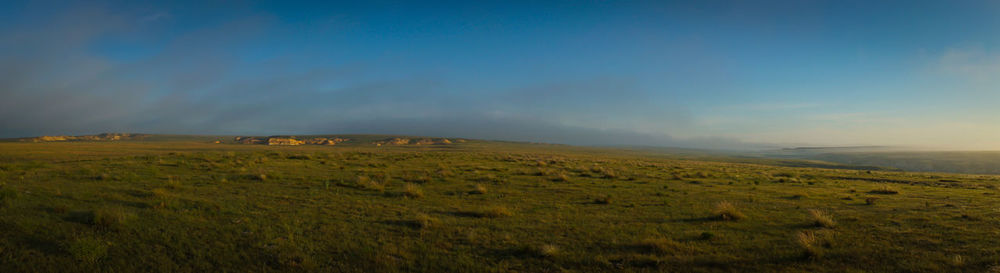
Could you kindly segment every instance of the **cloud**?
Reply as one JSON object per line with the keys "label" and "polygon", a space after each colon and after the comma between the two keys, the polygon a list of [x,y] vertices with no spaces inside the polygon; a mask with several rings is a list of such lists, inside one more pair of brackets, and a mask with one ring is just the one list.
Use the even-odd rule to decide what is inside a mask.
{"label": "cloud", "polygon": [[977,86],[993,88],[1000,87],[1000,54],[980,48],[951,48],[942,54],[939,60],[938,66],[938,70],[947,75],[956,77],[968,81]]}
{"label": "cloud", "polygon": [[0,29],[0,44],[4,51],[22,54],[0,58],[0,97],[0,137],[66,134],[87,134],[112,131],[195,134],[275,134],[374,133],[443,136],[592,145],[630,145],[741,148],[749,145],[730,138],[671,138],[669,131],[691,125],[690,113],[682,106],[658,103],[632,79],[625,77],[597,77],[585,79],[553,79],[539,82],[515,84],[503,89],[450,82],[446,77],[423,73],[384,74],[393,63],[370,62],[332,65],[308,65],[292,54],[250,61],[241,52],[252,50],[259,41],[268,39],[274,19],[266,15],[250,15],[160,38],[156,52],[123,60],[100,55],[91,49],[98,42],[126,31],[143,31],[128,22],[170,19],[170,13],[155,13],[142,17],[93,9],[82,14],[77,10],[58,12],[43,29],[11,27]]}

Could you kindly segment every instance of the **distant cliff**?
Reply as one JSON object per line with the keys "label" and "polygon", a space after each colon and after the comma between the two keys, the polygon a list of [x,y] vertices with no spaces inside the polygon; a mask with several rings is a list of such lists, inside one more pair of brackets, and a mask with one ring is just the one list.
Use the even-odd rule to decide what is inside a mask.
{"label": "distant cliff", "polygon": [[151,135],[145,134],[119,133],[101,133],[103,134],[93,135],[69,136],[42,136],[31,138],[27,138],[21,139],[21,141],[34,142],[52,142],[75,141],[107,141],[130,140],[140,140],[150,136]]}

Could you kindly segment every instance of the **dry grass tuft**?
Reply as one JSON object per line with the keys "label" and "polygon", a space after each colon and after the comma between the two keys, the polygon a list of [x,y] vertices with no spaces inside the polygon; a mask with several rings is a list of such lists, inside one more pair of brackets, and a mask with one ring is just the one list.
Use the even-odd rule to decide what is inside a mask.
{"label": "dry grass tuft", "polygon": [[722,201],[717,203],[713,212],[713,214],[722,220],[731,221],[738,221],[747,217],[741,212],[738,209],[734,204],[728,201]]}
{"label": "dry grass tuft", "polygon": [[373,180],[367,176],[356,176],[355,183],[357,187],[362,189],[383,192],[385,188],[384,184],[377,181]]}
{"label": "dry grass tuft", "polygon": [[528,247],[525,250],[526,253],[532,256],[543,258],[547,258],[555,256],[559,253],[559,249],[557,246],[550,244],[544,244],[536,246]]}
{"label": "dry grass tuft", "polygon": [[800,231],[795,235],[794,240],[803,250],[804,258],[815,259],[822,258],[826,249],[832,247],[831,238],[832,233],[823,231]]}
{"label": "dry grass tuft", "polygon": [[104,228],[115,229],[122,226],[133,216],[127,212],[123,207],[113,206],[98,209],[94,211],[92,221],[94,225]]}
{"label": "dry grass tuft", "polygon": [[166,188],[173,189],[177,189],[181,187],[181,184],[178,178],[174,176],[168,176],[166,182],[165,180],[164,185]]}
{"label": "dry grass tuft", "polygon": [[814,225],[818,227],[830,228],[834,228],[836,224],[831,215],[825,212],[815,209],[811,209],[808,211],[812,219]]}
{"label": "dry grass tuft", "polygon": [[879,194],[897,194],[899,193],[898,189],[895,188],[888,185],[881,185],[879,188],[874,190],[870,191],[870,193]]}
{"label": "dry grass tuft", "polygon": [[412,183],[408,183],[404,185],[404,190],[403,195],[409,198],[421,198],[425,195],[424,194],[422,190],[417,184]]}
{"label": "dry grass tuft", "polygon": [[470,194],[486,194],[488,191],[486,187],[484,185],[480,184],[475,184],[474,187],[472,191],[470,191]]}
{"label": "dry grass tuft", "polygon": [[968,259],[961,255],[957,254],[954,254],[949,261],[949,265],[950,264],[955,267],[963,267],[968,263]]}
{"label": "dry grass tuft", "polygon": [[151,191],[151,196],[153,199],[154,204],[153,207],[159,209],[161,209],[169,207],[173,197],[167,189],[163,188],[156,188]]}
{"label": "dry grass tuft", "polygon": [[559,172],[552,177],[551,180],[555,182],[567,182],[569,181],[569,177],[566,173],[562,172]]}
{"label": "dry grass tuft", "polygon": [[411,222],[413,226],[422,229],[428,228],[433,226],[437,224],[438,220],[426,214],[418,213]]}
{"label": "dry grass tuft", "polygon": [[809,231],[801,231],[796,234],[795,238],[795,242],[804,249],[804,255],[808,258],[818,258],[822,257],[823,253],[823,249],[819,246],[821,239],[817,236],[815,232]]}

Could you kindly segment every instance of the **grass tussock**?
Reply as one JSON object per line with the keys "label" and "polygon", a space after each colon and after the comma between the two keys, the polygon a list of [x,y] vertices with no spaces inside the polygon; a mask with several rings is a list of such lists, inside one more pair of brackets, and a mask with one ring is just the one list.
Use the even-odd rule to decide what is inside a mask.
{"label": "grass tussock", "polygon": [[744,214],[740,211],[735,204],[728,201],[721,201],[717,203],[713,212],[714,215],[721,220],[728,221],[736,221],[747,218]]}
{"label": "grass tussock", "polygon": [[454,176],[456,174],[448,168],[444,167],[439,167],[435,172],[435,174],[439,177],[445,178]]}
{"label": "grass tussock", "polygon": [[808,211],[814,226],[818,227],[829,228],[835,228],[836,224],[831,215],[823,211],[814,209],[811,209]]}
{"label": "grass tussock", "polygon": [[424,193],[420,186],[416,184],[412,183],[408,183],[404,185],[403,194],[405,197],[410,198],[420,198],[424,197]]}
{"label": "grass tussock", "polygon": [[968,263],[968,259],[962,255],[956,254],[949,259],[949,264],[955,267],[965,267]]}
{"label": "grass tussock", "polygon": [[804,257],[808,259],[817,259],[822,258],[826,250],[832,247],[832,240],[831,233],[819,231],[814,231],[809,230],[805,231],[800,231],[794,236],[794,240],[797,245],[802,248]]}
{"label": "grass tussock", "polygon": [[614,179],[620,176],[618,174],[614,169],[606,168],[597,168],[596,172],[599,176],[600,178],[609,179]]}
{"label": "grass tussock", "polygon": [[488,191],[486,187],[482,184],[475,184],[473,188],[474,189],[469,192],[471,194],[486,194]]}
{"label": "grass tussock", "polygon": [[164,186],[170,189],[178,189],[182,186],[178,177],[171,176],[170,175],[164,183]]}
{"label": "grass tussock", "polygon": [[823,250],[818,246],[819,238],[814,232],[810,231],[801,231],[796,234],[794,239],[797,245],[801,247],[804,251],[804,255],[808,258],[817,258],[822,256]]}
{"label": "grass tussock", "polygon": [[94,210],[92,217],[92,223],[96,226],[108,229],[118,229],[125,225],[133,216],[123,208],[119,206],[112,206],[110,207],[106,207]]}
{"label": "grass tussock", "polygon": [[481,210],[470,213],[476,217],[483,218],[497,218],[513,216],[514,213],[506,207],[500,206],[494,206],[486,208]]}
{"label": "grass tussock", "polygon": [[553,175],[550,180],[556,182],[568,182],[570,179],[568,175],[564,172],[560,172]]}
{"label": "grass tussock", "polygon": [[870,193],[877,194],[898,194],[899,190],[895,188],[888,185],[881,185],[880,187],[874,190],[870,191]]}
{"label": "grass tussock", "polygon": [[170,207],[174,198],[172,194],[168,190],[164,188],[156,188],[150,191],[150,195],[153,200],[153,207],[159,209]]}
{"label": "grass tussock", "polygon": [[403,180],[407,182],[419,184],[423,184],[428,183],[432,181],[432,179],[430,175],[426,173],[407,173],[403,178]]}
{"label": "grass tussock", "polygon": [[414,217],[410,222],[412,226],[413,226],[419,229],[424,229],[429,228],[436,225],[439,221],[435,218],[429,215],[422,213],[417,213]]}
{"label": "grass tussock", "polygon": [[550,244],[542,244],[540,245],[525,247],[524,252],[529,255],[540,258],[548,258],[553,257],[559,254],[559,249],[557,246]]}
{"label": "grass tussock", "polygon": [[355,178],[355,183],[356,187],[361,189],[380,192],[385,192],[385,185],[378,181],[374,180],[367,176],[360,175]]}

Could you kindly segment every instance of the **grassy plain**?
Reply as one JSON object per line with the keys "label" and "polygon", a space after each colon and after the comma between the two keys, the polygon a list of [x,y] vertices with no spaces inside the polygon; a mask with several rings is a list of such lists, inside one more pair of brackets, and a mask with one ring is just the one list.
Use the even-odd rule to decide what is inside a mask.
{"label": "grassy plain", "polygon": [[154,139],[146,141],[41,143],[0,142],[0,272],[658,272],[1000,272],[1000,176],[789,167],[757,164],[672,159],[645,152],[552,145],[472,141],[455,145],[399,146],[350,145],[283,147],[211,143],[203,138]]}

